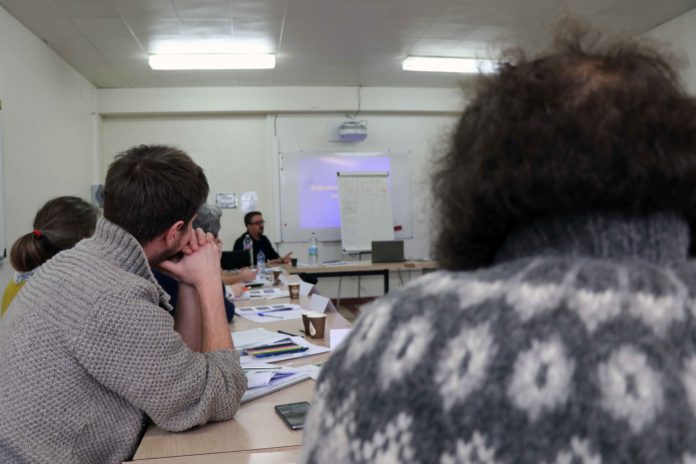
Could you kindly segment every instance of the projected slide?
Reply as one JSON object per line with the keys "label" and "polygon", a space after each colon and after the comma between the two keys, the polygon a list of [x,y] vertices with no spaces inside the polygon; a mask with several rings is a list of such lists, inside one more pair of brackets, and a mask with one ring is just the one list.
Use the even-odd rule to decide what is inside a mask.
{"label": "projected slide", "polygon": [[352,156],[348,155],[334,156],[329,155],[299,160],[297,191],[297,199],[300,206],[300,228],[311,230],[340,227],[340,218],[339,201],[336,172],[391,172],[390,158],[386,156]]}
{"label": "projected slide", "polygon": [[342,152],[296,151],[279,153],[279,205],[281,224],[281,239],[285,242],[306,242],[313,231],[321,241],[341,241],[340,207],[336,173],[341,172],[389,172],[389,186],[395,235],[399,239],[412,237],[412,225],[410,155],[409,151],[394,151],[384,150],[367,152]]}

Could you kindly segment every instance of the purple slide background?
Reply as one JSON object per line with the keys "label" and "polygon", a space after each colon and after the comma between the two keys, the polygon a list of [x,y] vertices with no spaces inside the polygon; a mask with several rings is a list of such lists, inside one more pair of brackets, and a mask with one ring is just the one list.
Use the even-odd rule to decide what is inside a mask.
{"label": "purple slide background", "polygon": [[327,156],[300,160],[298,182],[298,198],[300,206],[300,228],[305,229],[315,229],[340,227],[340,213],[336,172],[390,172],[390,159],[385,157],[348,156],[334,157]]}

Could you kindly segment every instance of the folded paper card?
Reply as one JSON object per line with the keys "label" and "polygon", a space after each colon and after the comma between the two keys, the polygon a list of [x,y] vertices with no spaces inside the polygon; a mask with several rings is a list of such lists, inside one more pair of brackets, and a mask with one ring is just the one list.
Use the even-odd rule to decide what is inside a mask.
{"label": "folded paper card", "polygon": [[315,293],[310,298],[307,310],[323,313],[325,312],[330,301],[329,298],[323,296]]}

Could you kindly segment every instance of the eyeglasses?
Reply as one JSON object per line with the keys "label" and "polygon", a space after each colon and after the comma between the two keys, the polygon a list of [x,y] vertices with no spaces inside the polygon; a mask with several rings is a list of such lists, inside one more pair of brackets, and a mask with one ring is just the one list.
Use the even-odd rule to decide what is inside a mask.
{"label": "eyeglasses", "polygon": [[255,225],[253,226],[261,225],[265,225],[265,220],[260,220],[262,221],[251,222],[250,225]]}

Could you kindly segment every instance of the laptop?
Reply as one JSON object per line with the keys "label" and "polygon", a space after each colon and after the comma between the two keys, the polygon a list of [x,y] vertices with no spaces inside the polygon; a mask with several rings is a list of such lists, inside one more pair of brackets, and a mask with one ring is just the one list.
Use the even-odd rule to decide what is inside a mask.
{"label": "laptop", "polygon": [[373,263],[388,263],[401,262],[405,261],[404,254],[404,244],[402,240],[392,240],[390,241],[372,241],[372,245],[371,250]]}
{"label": "laptop", "polygon": [[250,258],[250,254],[248,250],[246,251],[223,251],[221,257],[221,268],[224,270],[229,270],[240,269],[244,267],[251,267]]}

